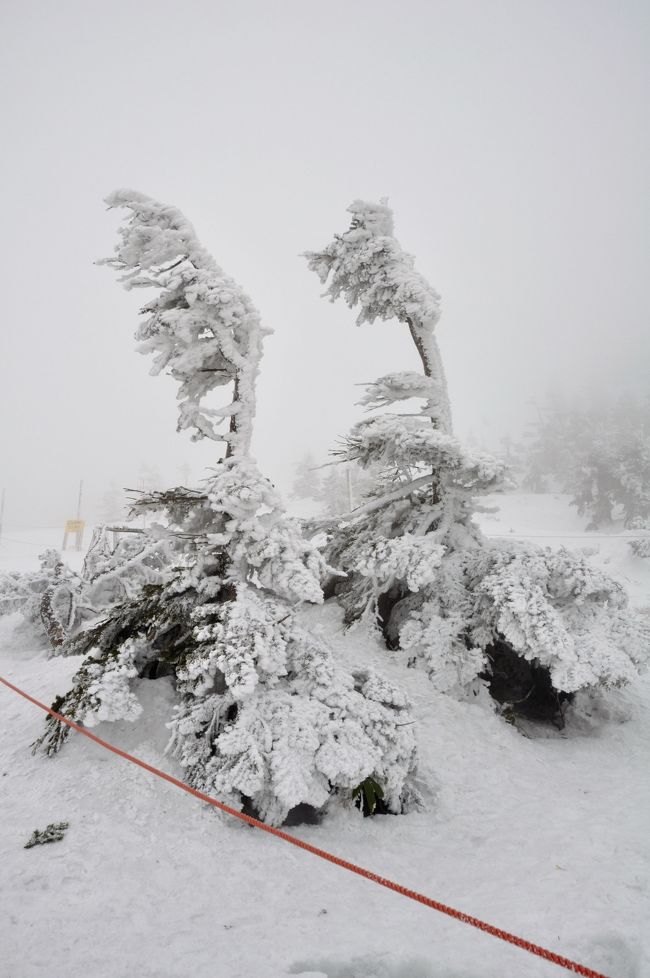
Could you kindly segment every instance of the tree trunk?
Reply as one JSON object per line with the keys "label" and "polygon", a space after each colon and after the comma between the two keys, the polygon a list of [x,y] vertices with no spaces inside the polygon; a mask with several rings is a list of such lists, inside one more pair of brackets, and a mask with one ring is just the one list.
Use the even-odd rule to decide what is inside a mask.
{"label": "tree trunk", "polygon": [[437,342],[433,330],[433,325],[416,325],[411,319],[407,319],[410,333],[422,363],[425,376],[433,381],[435,386],[434,394],[427,403],[427,410],[435,427],[448,434],[452,434],[451,412],[444,369]]}

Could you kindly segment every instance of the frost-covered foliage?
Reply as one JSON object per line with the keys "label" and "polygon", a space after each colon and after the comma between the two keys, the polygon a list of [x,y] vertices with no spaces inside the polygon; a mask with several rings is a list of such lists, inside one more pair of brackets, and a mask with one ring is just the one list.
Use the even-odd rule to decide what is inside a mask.
{"label": "frost-covered foliage", "polygon": [[369,410],[390,405],[411,398],[423,398],[428,399],[435,396],[435,384],[433,380],[416,372],[408,371],[402,371],[384,375],[366,386],[366,392],[358,402],[361,406],[366,406]]}
{"label": "frost-covered foliage", "polygon": [[[432,381],[427,394],[427,412],[443,432],[451,430],[451,415],[444,371],[434,331],[441,314],[439,296],[422,275],[415,270],[413,257],[403,251],[393,234],[393,218],[391,209],[383,203],[378,204],[357,200],[348,209],[352,216],[351,229],[346,233],[337,237],[321,252],[307,252],[309,267],[317,273],[322,283],[329,283],[325,294],[333,301],[343,295],[349,307],[358,306],[357,324],[394,319],[407,325],[422,361],[425,377]],[[388,381],[386,376],[376,383]]]}
{"label": "frost-covered foliage", "polygon": [[650,627],[641,619],[631,614],[625,592],[619,584],[589,564],[584,556],[561,550],[557,552],[522,546],[513,552],[502,548],[493,553],[484,548],[478,561],[467,568],[468,585],[474,592],[479,622],[478,631],[470,630],[470,635],[478,640],[488,637],[486,631],[503,636],[513,649],[525,658],[548,669],[555,689],[568,692],[597,685],[618,685],[633,679],[647,659],[650,648]]}
{"label": "frost-covered foliage", "polygon": [[630,530],[638,533],[638,536],[630,540],[629,546],[635,556],[643,558],[650,558],[650,521],[642,518],[637,518],[630,523]]}
{"label": "frost-covered foliage", "polygon": [[106,526],[102,525],[95,529],[82,569],[82,577],[85,603],[91,609],[98,612],[134,596],[144,585],[157,583],[161,580],[163,571],[171,559],[170,541],[164,537],[158,538],[155,533],[123,532],[113,546]]}
{"label": "frost-covered foliage", "polygon": [[554,689],[566,693],[598,685],[613,686],[632,680],[649,655],[650,625],[630,612],[626,595],[620,585],[589,564],[585,557],[565,550],[554,552],[520,544],[498,544],[457,552],[446,559],[437,578],[417,602],[409,595],[395,607],[392,625],[401,646],[422,660],[436,687],[445,691],[466,685],[486,671],[492,646],[502,640],[523,659],[547,671]]}
{"label": "frost-covered foliage", "polygon": [[20,630],[32,640],[47,647],[53,655],[66,654],[69,640],[83,627],[113,605],[135,595],[143,585],[155,583],[161,579],[161,571],[170,561],[170,543],[164,539],[150,538],[138,533],[123,538],[113,548],[105,527],[101,526],[95,529],[80,575],[71,571],[56,550],[48,550],[40,556],[41,567],[35,572],[0,575],[0,616],[18,611],[23,615]]}
{"label": "frost-covered foliage", "polygon": [[[254,399],[254,386],[263,332],[255,315],[233,327],[233,342],[242,340],[234,362],[233,419],[226,456],[211,472],[200,492],[182,488],[145,494],[136,503],[136,510],[155,510],[164,517],[145,534],[146,549],[167,540],[175,551],[155,581],[144,580],[102,619],[67,642],[66,652],[86,655],[69,691],[55,708],[87,726],[104,720],[133,719],[141,712],[137,684],[143,677],[173,676],[180,700],[170,721],[170,748],[184,768],[188,782],[278,825],[300,804],[322,809],[332,795],[352,801],[361,783],[377,785],[388,811],[399,812],[416,802],[408,781],[415,768],[415,743],[407,703],[402,693],[371,672],[349,673],[336,664],[324,640],[300,627],[295,614],[306,603],[322,603],[321,578],[330,571],[319,552],[302,537],[298,524],[286,516],[280,497],[248,454]],[[177,259],[187,238],[187,255],[167,275],[181,276],[174,289],[187,290],[194,269],[213,269],[213,260],[198,247],[184,218],[176,211],[132,194],[110,199],[136,209],[133,225],[124,232],[120,261],[136,270],[130,284],[148,284],[141,269],[156,269],[152,285],[160,286],[160,263]],[[206,328],[213,331],[220,352],[225,346],[223,323],[207,325],[207,312],[198,330],[182,302],[169,304],[145,306],[154,316],[145,326],[156,349],[169,348],[184,397],[205,418],[197,400],[207,389],[202,386]],[[110,579],[112,558],[99,537],[86,563],[100,573],[99,581]],[[68,732],[51,718],[39,745],[49,753],[59,749]],[[210,306],[215,300],[207,287],[202,296]],[[231,299],[239,289],[228,279]],[[170,320],[163,308],[176,310]]]}
{"label": "frost-covered foliage", "polygon": [[407,326],[422,361],[423,375],[408,371],[389,373],[368,386],[361,403],[369,409],[391,408],[401,401],[419,398],[425,402],[420,413],[376,413],[355,425],[336,454],[378,472],[375,486],[356,510],[333,526],[325,553],[327,561],[348,574],[334,587],[349,624],[361,619],[379,624],[390,647],[404,649],[411,665],[422,664],[438,690],[461,694],[483,679],[493,686],[507,654],[544,672],[554,692],[571,693],[581,688],[622,683],[632,678],[650,655],[650,633],[631,612],[619,586],[572,553],[487,543],[472,519],[479,496],[503,486],[503,464],[481,452],[466,449],[452,434],[444,374],[433,332],[439,318],[439,297],[419,274],[394,237],[392,216],[386,206],[354,201],[352,227],[320,252],[306,256],[333,301],[342,294],[350,306],[360,307],[358,322],[393,318]]}
{"label": "frost-covered foliage", "polygon": [[[262,353],[262,339],[269,331],[261,325],[258,312],[238,284],[223,272],[197,238],[193,227],[178,209],[158,202],[134,190],[118,190],[106,199],[110,208],[123,207],[131,211],[130,219],[122,226],[115,256],[101,261],[123,273],[120,278],[126,289],[155,287],[161,294],[141,309],[147,317],[136,332],[140,352],[154,354],[153,375],[167,369],[178,383],[179,416],[178,430],[193,429],[193,439],[208,438],[228,441],[229,453],[248,450],[255,410],[255,382]],[[203,403],[206,395],[215,388],[231,384],[233,388],[232,400],[220,408],[210,408]],[[218,432],[215,425],[226,419],[230,419],[229,432]]]}
{"label": "frost-covered foliage", "polygon": [[196,608],[198,646],[177,676],[184,699],[172,724],[172,747],[187,771],[188,780],[239,805],[245,798],[262,818],[278,825],[300,803],[322,809],[331,794],[342,793],[350,799],[355,788],[370,776],[381,785],[390,810],[399,813],[405,802],[405,784],[414,764],[414,741],[404,696],[371,673],[349,674],[335,665],[324,641],[298,627],[289,605],[260,596],[258,589],[238,586],[235,599],[218,610],[209,602]]}
{"label": "frost-covered foliage", "polygon": [[9,615],[14,613],[24,606],[30,596],[27,584],[27,575],[17,572],[0,572],[0,616]]}
{"label": "frost-covered foliage", "polygon": [[[188,782],[241,806],[246,803],[265,820],[280,824],[292,808],[302,803],[321,808],[332,793],[351,798],[353,790],[369,776],[381,785],[389,810],[399,812],[408,800],[407,778],[415,766],[415,745],[405,696],[376,675],[361,673],[350,675],[336,665],[326,644],[297,625],[295,614],[301,603],[323,601],[318,577],[325,568],[320,554],[303,540],[294,521],[287,519],[276,491],[248,458],[231,457],[219,465],[207,482],[205,492],[175,531],[181,536],[191,522],[196,541],[162,583],[142,587],[140,595],[117,606],[105,620],[79,634],[68,646],[69,653],[87,653],[71,689],[56,708],[89,726],[104,720],[135,719],[142,710],[136,694],[139,677],[173,674],[181,700],[171,721],[171,748],[185,769]],[[68,731],[52,721],[41,743],[49,752],[59,748]]]}
{"label": "frost-covered foliage", "polygon": [[40,566],[36,571],[24,573],[7,573],[0,575],[0,616],[19,611],[22,617],[20,630],[38,643],[50,647],[56,652],[62,645],[66,636],[75,626],[78,613],[77,598],[81,585],[80,578],[67,568],[56,549],[49,549],[39,556]]}
{"label": "frost-covered foliage", "polygon": [[379,590],[383,590],[394,580],[404,580],[411,591],[416,592],[435,579],[438,568],[446,549],[436,542],[433,535],[417,536],[405,532],[402,536],[390,539],[378,536],[368,548],[355,566],[355,570],[360,574],[370,579]]}

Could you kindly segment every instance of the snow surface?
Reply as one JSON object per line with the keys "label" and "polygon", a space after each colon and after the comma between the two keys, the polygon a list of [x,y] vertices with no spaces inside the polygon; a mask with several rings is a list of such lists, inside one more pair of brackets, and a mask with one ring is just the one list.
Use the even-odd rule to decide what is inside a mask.
{"label": "snow surface", "polygon": [[[0,897],[0,974],[5,978],[32,978],[61,971],[96,978],[209,978],[278,978],[290,975],[319,978],[545,978],[567,972],[330,865],[233,820],[74,735],[56,758],[32,757],[28,745],[43,730],[40,710],[0,687],[4,723],[0,751],[1,858]],[[332,604],[304,612],[311,627],[320,627],[346,664],[380,666],[389,678],[405,686],[414,702],[425,812],[363,820],[355,811],[329,815],[322,824],[290,828],[291,833],[413,888],[617,978],[650,977],[650,838],[646,818],[650,807],[650,680],[646,680],[575,711],[563,733],[528,726],[526,736],[496,716],[487,702],[461,703],[434,691],[421,672],[408,669],[360,630],[343,633],[339,608]],[[549,534],[538,543],[593,548],[592,559],[625,582],[636,606],[650,607],[650,561],[632,556],[625,539],[583,533],[583,521],[567,506],[566,497],[512,494],[495,498],[502,512],[481,517],[487,534]],[[173,692],[168,679],[142,680],[138,693],[146,708],[138,721],[98,725],[98,735],[177,775],[180,768],[163,752],[169,735],[159,718],[170,714]],[[0,620],[0,674],[46,702],[66,690],[79,659],[47,659],[43,652],[22,647],[12,633],[13,620]],[[0,544],[1,569],[30,569],[45,546],[60,544],[60,531],[33,531],[5,536]],[[32,830],[64,819],[71,824],[63,841],[24,850]],[[83,556],[70,551],[66,556],[74,567]]]}

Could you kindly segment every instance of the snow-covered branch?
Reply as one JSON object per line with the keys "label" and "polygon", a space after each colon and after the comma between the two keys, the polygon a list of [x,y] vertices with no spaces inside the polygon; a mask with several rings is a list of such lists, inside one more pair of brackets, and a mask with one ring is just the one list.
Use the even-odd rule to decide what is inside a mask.
{"label": "snow-covered branch", "polygon": [[310,269],[316,272],[323,284],[329,283],[325,294],[333,302],[342,295],[349,306],[359,308],[357,323],[395,319],[407,325],[421,360],[425,377],[432,381],[428,394],[426,411],[440,430],[449,433],[451,429],[451,414],[444,370],[434,331],[440,317],[440,297],[423,276],[415,270],[413,257],[403,250],[393,234],[393,217],[391,209],[384,204],[355,200],[348,209],[352,216],[351,228],[320,251],[306,253]]}

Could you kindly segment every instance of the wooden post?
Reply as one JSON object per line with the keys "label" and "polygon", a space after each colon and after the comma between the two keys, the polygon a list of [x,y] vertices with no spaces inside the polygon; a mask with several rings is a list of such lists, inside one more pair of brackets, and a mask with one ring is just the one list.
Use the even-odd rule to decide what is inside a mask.
{"label": "wooden post", "polygon": [[81,521],[81,510],[83,487],[83,480],[80,480],[78,502],[76,519]]}

